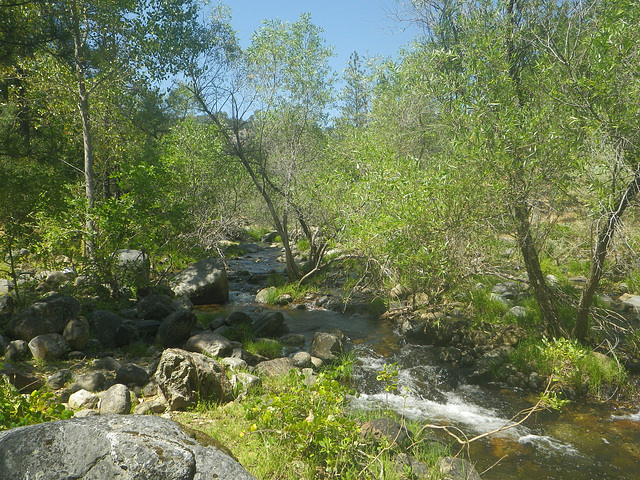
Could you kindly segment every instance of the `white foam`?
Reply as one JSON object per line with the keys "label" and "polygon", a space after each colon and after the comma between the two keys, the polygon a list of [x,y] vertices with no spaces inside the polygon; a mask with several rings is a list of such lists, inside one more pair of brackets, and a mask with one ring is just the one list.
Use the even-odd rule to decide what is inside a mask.
{"label": "white foam", "polygon": [[544,449],[542,450],[560,452],[565,455],[578,455],[579,451],[574,446],[560,441],[549,436],[543,435],[528,434],[519,438],[518,442],[522,444],[529,444]]}

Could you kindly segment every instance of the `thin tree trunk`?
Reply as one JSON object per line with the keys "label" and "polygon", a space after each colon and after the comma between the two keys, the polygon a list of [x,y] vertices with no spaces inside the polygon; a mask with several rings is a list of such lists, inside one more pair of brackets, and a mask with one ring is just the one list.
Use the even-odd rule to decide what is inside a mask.
{"label": "thin tree trunk", "polygon": [[84,154],[85,193],[87,205],[85,224],[84,244],[85,254],[91,261],[95,260],[95,245],[94,241],[95,225],[93,218],[93,212],[95,205],[95,191],[94,164],[89,106],[89,94],[86,87],[86,79],[84,71],[84,50],[85,46],[80,29],[80,20],[74,4],[72,9],[74,32],[73,30],[76,78],[78,85],[78,107],[81,118],[82,126]]}
{"label": "thin tree trunk", "polygon": [[634,178],[629,182],[617,201],[614,209],[604,214],[600,219],[597,231],[597,239],[591,263],[589,277],[580,297],[576,317],[576,322],[572,334],[578,341],[584,341],[587,337],[589,326],[589,314],[592,301],[604,271],[604,263],[617,227],[623,214],[640,191],[640,164],[636,169]]}
{"label": "thin tree trunk", "polygon": [[518,205],[514,209],[514,214],[519,247],[523,258],[532,290],[546,327],[547,333],[553,337],[560,337],[565,335],[559,316],[557,308],[552,298],[541,269],[538,255],[531,232],[531,226],[529,216],[529,210],[526,206]]}

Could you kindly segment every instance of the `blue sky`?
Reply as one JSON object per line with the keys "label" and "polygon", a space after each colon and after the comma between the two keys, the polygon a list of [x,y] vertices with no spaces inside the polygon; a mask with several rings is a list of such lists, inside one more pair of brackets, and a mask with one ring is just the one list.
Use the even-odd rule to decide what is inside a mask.
{"label": "blue sky", "polygon": [[356,50],[361,57],[381,55],[385,57],[396,57],[398,51],[412,40],[416,30],[401,31],[401,25],[389,18],[389,11],[394,10],[395,0],[222,0],[232,11],[232,26],[237,32],[242,46],[247,47],[250,43],[252,33],[261,26],[262,20],[280,19],[284,21],[294,22],[298,20],[301,13],[311,12],[312,23],[324,30],[323,35],[328,45],[333,45],[336,56],[330,64],[339,75],[345,67],[351,53]]}

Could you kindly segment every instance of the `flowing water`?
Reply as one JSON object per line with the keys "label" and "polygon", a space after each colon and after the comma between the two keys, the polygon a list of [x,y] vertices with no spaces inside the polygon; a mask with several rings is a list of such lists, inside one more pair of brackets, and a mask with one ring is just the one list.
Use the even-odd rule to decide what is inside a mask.
{"label": "flowing water", "polygon": [[[458,435],[470,438],[511,424],[510,428],[472,443],[469,456],[485,480],[546,479],[551,480],[627,480],[640,479],[640,405],[636,413],[618,413],[610,406],[586,406],[575,403],[564,408],[562,412],[537,412],[520,425],[514,425],[513,419],[520,411],[533,405],[536,399],[519,392],[493,385],[476,386],[466,383],[463,372],[438,363],[431,346],[405,345],[396,337],[390,324],[365,315],[347,315],[310,307],[306,310],[283,309],[290,332],[304,334],[308,344],[316,331],[338,328],[345,334],[350,345],[357,349],[360,366],[356,370],[356,381],[360,395],[351,402],[355,408],[371,408],[388,407],[410,419],[429,424],[450,426]],[[398,364],[397,391],[388,393],[376,376],[385,364]],[[263,274],[274,268],[274,261],[261,263],[255,256],[238,260],[230,267],[237,271],[245,269]],[[235,284],[232,308],[251,302],[256,288]],[[440,432],[441,438],[451,438]]]}

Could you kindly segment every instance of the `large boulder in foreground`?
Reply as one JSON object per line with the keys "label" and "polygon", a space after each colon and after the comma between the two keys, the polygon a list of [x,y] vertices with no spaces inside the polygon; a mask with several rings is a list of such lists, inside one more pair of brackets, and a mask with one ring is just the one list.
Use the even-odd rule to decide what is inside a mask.
{"label": "large boulder in foreground", "polygon": [[236,480],[256,480],[243,467],[217,446],[214,440],[202,433],[187,432],[170,420],[154,416],[143,416],[103,415],[57,421],[17,428],[0,432],[0,468],[3,480],[21,480],[32,477],[47,480],[67,478],[90,480],[105,479],[133,480],[138,479],[189,480],[203,479]]}
{"label": "large boulder in foreground", "polygon": [[69,321],[78,317],[80,313],[81,307],[79,301],[73,297],[67,295],[57,294],[53,294],[42,299],[34,303],[15,316],[11,321],[9,325],[9,329],[16,338],[27,341],[39,335],[55,333],[62,334]]}
{"label": "large boulder in foreground", "polygon": [[195,305],[218,304],[223,304],[227,302],[229,298],[229,289],[227,275],[225,267],[221,259],[217,258],[208,258],[199,261],[183,270],[174,277],[171,282],[171,288],[177,296],[186,296]]}

